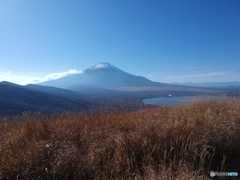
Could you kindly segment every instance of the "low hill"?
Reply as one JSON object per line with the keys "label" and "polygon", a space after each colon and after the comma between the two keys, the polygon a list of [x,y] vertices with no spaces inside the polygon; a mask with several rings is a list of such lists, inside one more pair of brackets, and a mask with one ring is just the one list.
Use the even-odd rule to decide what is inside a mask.
{"label": "low hill", "polygon": [[7,82],[1,82],[0,85],[0,116],[9,115],[15,115],[20,114],[25,111],[36,111],[41,110],[51,112],[59,110],[76,109],[82,110],[89,108],[91,105],[91,103],[86,101],[81,100],[80,98],[76,99],[71,99],[58,96],[34,90],[29,89],[23,86],[18,85]]}

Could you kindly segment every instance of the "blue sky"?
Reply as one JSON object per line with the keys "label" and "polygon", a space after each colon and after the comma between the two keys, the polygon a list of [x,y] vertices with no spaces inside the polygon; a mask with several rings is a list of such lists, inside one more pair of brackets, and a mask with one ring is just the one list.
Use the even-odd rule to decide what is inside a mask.
{"label": "blue sky", "polygon": [[240,81],[240,0],[154,0],[150,1],[144,0],[53,0],[20,0],[2,0],[0,4],[0,81],[6,80],[20,84],[30,83],[34,80],[46,80],[81,71],[100,62],[108,62],[119,68],[132,74],[144,76],[152,80],[162,82],[201,82]]}

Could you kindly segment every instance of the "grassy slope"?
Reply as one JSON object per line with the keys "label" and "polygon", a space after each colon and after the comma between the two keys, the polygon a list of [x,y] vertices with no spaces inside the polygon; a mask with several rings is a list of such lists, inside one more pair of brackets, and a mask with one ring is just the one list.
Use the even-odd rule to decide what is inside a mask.
{"label": "grassy slope", "polygon": [[179,106],[171,107],[167,107],[147,108],[132,112],[122,111],[115,112],[113,111],[103,112],[99,114],[76,115],[72,114],[53,116],[50,122],[40,115],[33,116],[25,115],[12,121],[2,120],[0,124],[0,179],[44,179],[147,179],[210,179],[209,174],[209,170],[220,171],[239,171],[240,153],[240,99],[232,102],[216,102],[212,101],[191,103]]}

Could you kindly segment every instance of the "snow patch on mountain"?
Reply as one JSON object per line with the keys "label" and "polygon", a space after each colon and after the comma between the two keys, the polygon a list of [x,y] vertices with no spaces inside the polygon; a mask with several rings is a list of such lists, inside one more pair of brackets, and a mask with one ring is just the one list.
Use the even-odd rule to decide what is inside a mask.
{"label": "snow patch on mountain", "polygon": [[100,63],[90,68],[88,68],[92,70],[103,69],[108,68],[112,66],[111,64],[107,63]]}

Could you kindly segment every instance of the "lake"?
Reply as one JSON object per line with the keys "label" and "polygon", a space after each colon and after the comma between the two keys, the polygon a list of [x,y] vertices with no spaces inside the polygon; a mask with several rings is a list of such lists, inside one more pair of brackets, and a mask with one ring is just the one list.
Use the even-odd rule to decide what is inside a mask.
{"label": "lake", "polygon": [[143,100],[143,103],[147,104],[156,105],[162,105],[166,106],[173,105],[178,105],[183,103],[197,101],[202,100],[200,101],[213,100],[218,100],[216,101],[225,100],[231,100],[232,98],[233,97],[221,96],[211,96],[203,95],[201,96],[182,96],[176,97],[172,96],[166,97],[148,98]]}

